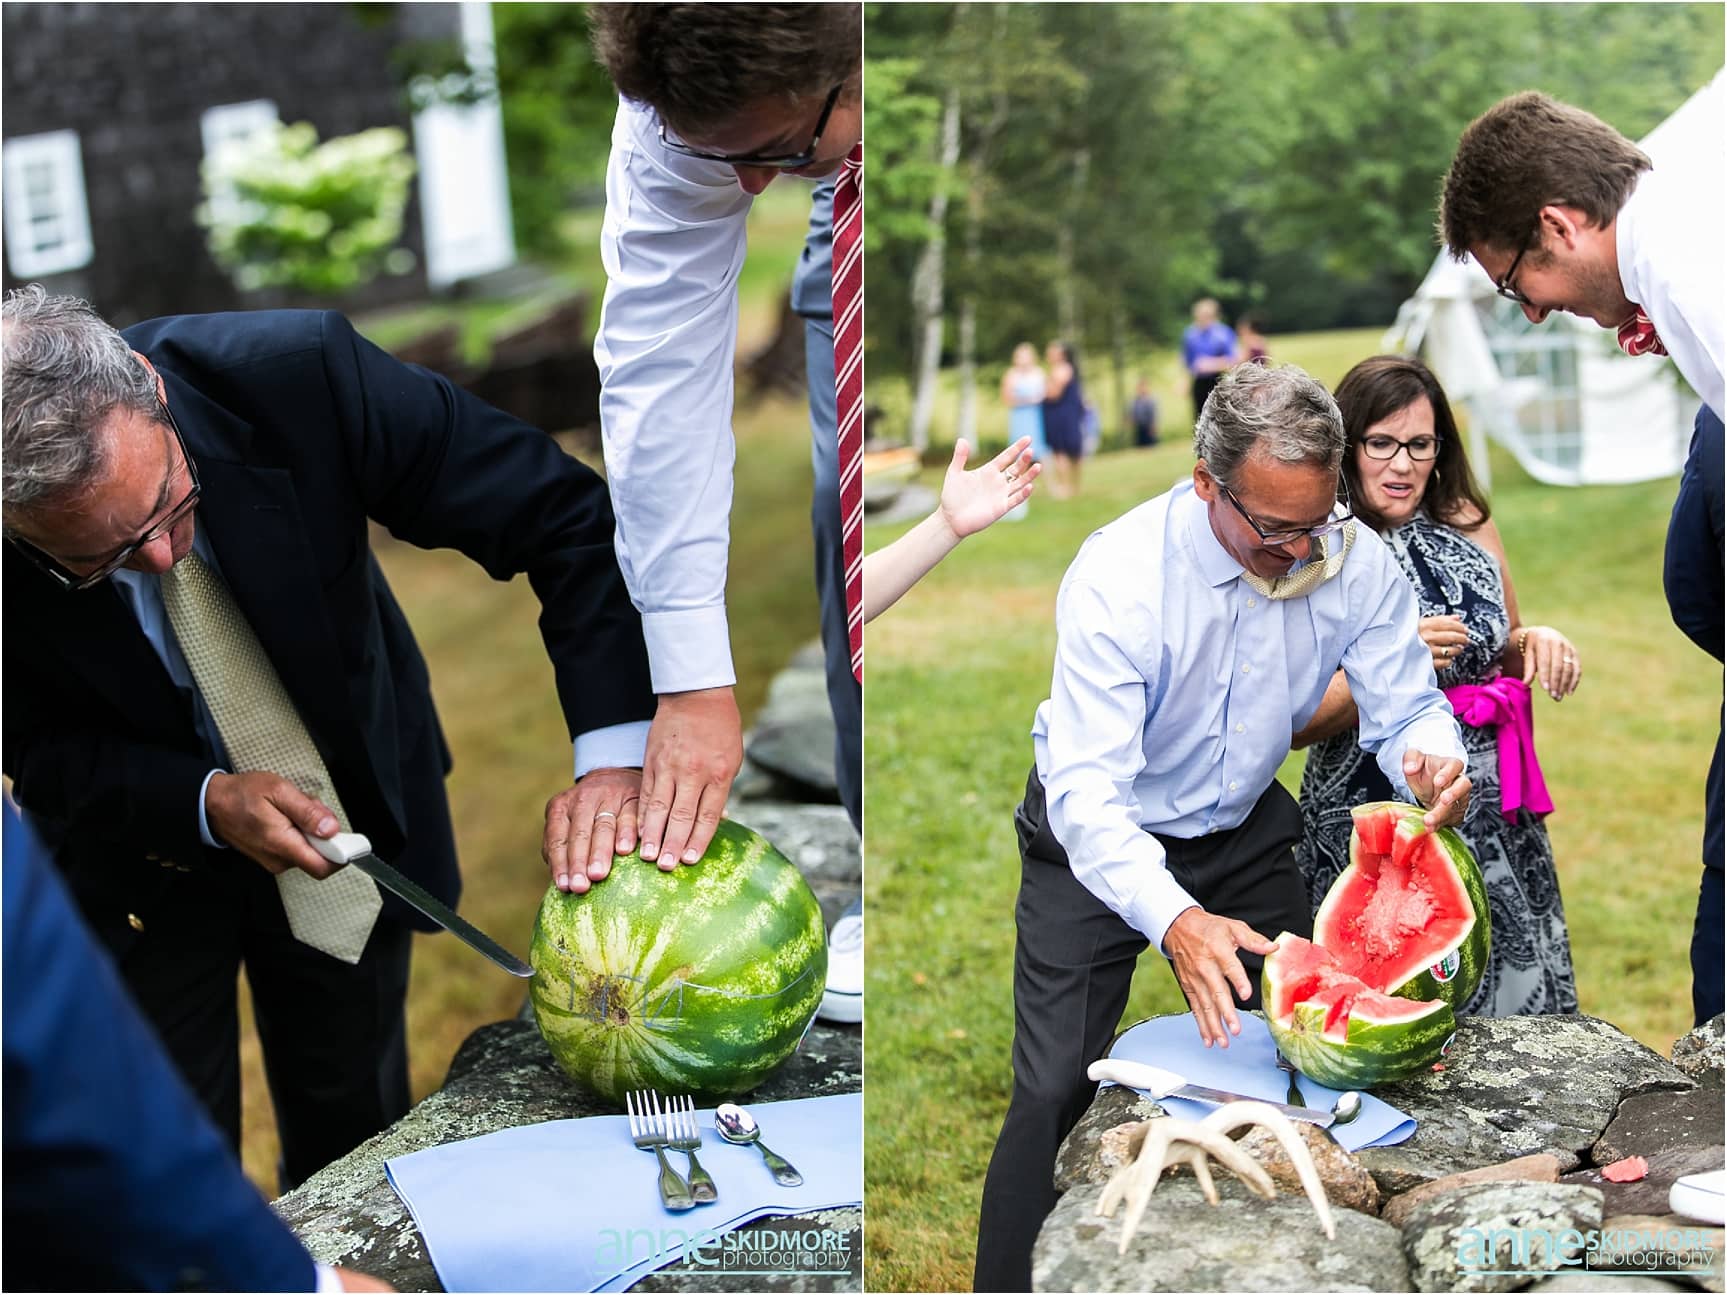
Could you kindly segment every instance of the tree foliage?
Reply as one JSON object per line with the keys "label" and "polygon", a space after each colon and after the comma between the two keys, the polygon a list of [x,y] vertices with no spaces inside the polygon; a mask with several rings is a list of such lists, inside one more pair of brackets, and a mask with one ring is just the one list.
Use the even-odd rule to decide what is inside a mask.
{"label": "tree foliage", "polygon": [[577,200],[596,194],[603,181],[617,99],[609,78],[591,53],[585,4],[513,3],[492,5],[499,90],[501,94],[510,189],[517,246],[527,254],[557,259],[566,252],[561,233],[564,215]]}
{"label": "tree foliage", "polygon": [[1595,112],[1634,138],[1649,131],[1713,74],[1722,61],[1723,11],[1718,5],[1124,4],[872,5],[866,14],[869,360],[871,374],[906,372],[912,361],[913,312],[907,285],[923,242],[942,98],[955,87],[964,101],[965,139],[947,219],[950,247],[962,246],[964,221],[980,219],[979,257],[949,256],[949,314],[969,292],[976,302],[979,353],[1003,357],[1017,340],[1047,340],[1071,310],[1081,348],[1098,356],[1129,337],[1166,342],[1180,331],[1195,296],[1218,295],[1232,316],[1252,308],[1276,331],[1385,324],[1433,261],[1436,190],[1464,125],[1504,95],[1534,86]]}

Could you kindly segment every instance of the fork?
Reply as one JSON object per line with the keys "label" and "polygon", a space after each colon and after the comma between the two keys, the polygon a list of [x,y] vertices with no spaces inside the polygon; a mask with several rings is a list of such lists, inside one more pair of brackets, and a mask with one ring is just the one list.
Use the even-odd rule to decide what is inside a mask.
{"label": "fork", "polygon": [[717,1200],[717,1189],[711,1176],[700,1164],[696,1156],[701,1140],[692,1096],[671,1096],[667,1102],[670,1113],[670,1146],[685,1152],[689,1162],[688,1180],[693,1200],[697,1203],[710,1203]]}
{"label": "fork", "polygon": [[654,1151],[659,1163],[658,1188],[663,1204],[667,1209],[679,1211],[693,1208],[695,1203],[690,1186],[672,1167],[663,1149],[671,1143],[667,1115],[661,1112],[657,1092],[626,1092],[626,1109],[631,1137],[637,1148]]}
{"label": "fork", "polygon": [[1275,1055],[1278,1068],[1287,1073],[1289,1077],[1286,1098],[1287,1104],[1297,1106],[1305,1106],[1306,1104],[1297,1080],[1297,1072],[1293,1064],[1280,1051]]}

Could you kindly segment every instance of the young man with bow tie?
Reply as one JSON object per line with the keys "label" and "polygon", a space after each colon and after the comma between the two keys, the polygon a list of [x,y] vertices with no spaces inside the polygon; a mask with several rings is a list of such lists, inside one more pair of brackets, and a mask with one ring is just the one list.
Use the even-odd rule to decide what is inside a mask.
{"label": "young man with bow tie", "polygon": [[[1723,503],[1721,479],[1727,298],[1727,158],[1717,146],[1700,150],[1680,165],[1659,167],[1615,128],[1582,110],[1529,90],[1500,101],[1465,129],[1442,187],[1439,232],[1454,258],[1474,257],[1502,296],[1517,303],[1531,323],[1542,323],[1553,311],[1567,311],[1615,331],[1619,345],[1630,355],[1669,356],[1702,402],[1668,535],[1664,580],[1675,623],[1719,661],[1722,656]],[[1722,743],[1719,737],[1707,778],[1702,882],[1691,950],[1694,1007],[1699,1025],[1724,1010]],[[1723,79],[1719,77],[1703,92],[1718,123],[1723,111]]]}

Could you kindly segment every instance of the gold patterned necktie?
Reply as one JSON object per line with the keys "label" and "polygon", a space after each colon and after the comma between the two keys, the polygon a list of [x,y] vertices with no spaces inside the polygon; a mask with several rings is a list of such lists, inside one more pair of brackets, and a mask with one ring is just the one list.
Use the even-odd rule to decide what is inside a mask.
{"label": "gold patterned necktie", "polygon": [[[323,759],[250,624],[222,580],[192,552],[159,578],[166,612],[187,663],[220,734],[236,773],[267,771],[279,775],[332,809],[342,831],[350,827]],[[322,881],[296,868],[276,876],[290,928],[297,940],[348,963],[357,964],[382,905],[375,882],[356,869],[344,868]]]}
{"label": "gold patterned necktie", "polygon": [[1295,573],[1269,580],[1246,571],[1242,572],[1241,580],[1270,600],[1281,600],[1305,596],[1340,572],[1346,557],[1356,538],[1356,522],[1350,519],[1341,530],[1341,543],[1335,544],[1336,552],[1332,552],[1335,535],[1314,540],[1319,552]]}

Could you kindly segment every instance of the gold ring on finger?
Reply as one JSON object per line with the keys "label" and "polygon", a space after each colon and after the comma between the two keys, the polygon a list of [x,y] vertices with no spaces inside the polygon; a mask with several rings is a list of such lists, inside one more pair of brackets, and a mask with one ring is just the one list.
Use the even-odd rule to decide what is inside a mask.
{"label": "gold ring on finger", "polygon": [[594,816],[596,820],[602,818],[611,818],[615,819],[617,816],[615,812],[611,811],[597,811]]}

